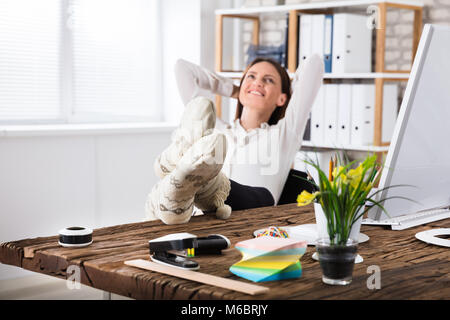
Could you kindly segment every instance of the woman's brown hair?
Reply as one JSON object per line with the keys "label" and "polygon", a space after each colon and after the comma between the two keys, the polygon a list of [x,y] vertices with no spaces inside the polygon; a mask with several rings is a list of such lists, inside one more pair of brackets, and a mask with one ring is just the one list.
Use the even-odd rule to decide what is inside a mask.
{"label": "woman's brown hair", "polygon": [[[284,68],[280,64],[273,60],[268,58],[255,58],[247,67],[240,81],[240,87],[242,87],[243,80],[244,80],[249,69],[254,65],[261,62],[267,62],[274,66],[279,74],[281,78],[281,89],[282,93],[286,94],[286,101],[284,105],[280,107],[276,107],[268,121],[268,125],[274,125],[278,123],[278,121],[284,117],[287,107],[291,97],[291,82],[288,74]],[[238,101],[235,116],[235,120],[240,118],[242,114],[243,106],[238,98]]]}

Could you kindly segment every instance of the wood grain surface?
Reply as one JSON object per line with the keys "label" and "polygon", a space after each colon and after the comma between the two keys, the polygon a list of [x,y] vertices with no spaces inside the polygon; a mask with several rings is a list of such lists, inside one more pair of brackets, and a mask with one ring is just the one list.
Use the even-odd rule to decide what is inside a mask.
{"label": "wood grain surface", "polygon": [[[358,253],[365,259],[363,263],[355,265],[352,284],[345,286],[330,286],[322,283],[319,263],[313,260],[314,247],[309,246],[301,261],[303,271],[302,278],[260,283],[270,289],[267,293],[255,296],[199,283],[125,265],[123,261],[137,259],[149,259],[148,240],[172,233],[187,232],[200,236],[212,234],[223,234],[231,240],[232,248],[223,251],[222,255],[206,255],[193,258],[200,264],[200,272],[226,278],[252,283],[229,272],[229,267],[241,259],[240,252],[233,247],[237,242],[252,238],[253,231],[265,227],[295,225],[315,222],[312,206],[298,207],[294,204],[275,207],[269,207],[233,212],[230,219],[223,221],[207,215],[193,217],[188,224],[167,226],[158,220],[115,226],[93,230],[93,244],[84,248],[64,248],[58,245],[58,236],[29,239],[0,244],[0,262],[64,279],[71,275],[66,273],[68,266],[75,265],[80,266],[82,283],[102,290],[137,299],[450,299],[450,252],[448,248],[427,244],[416,239],[414,235],[418,232],[437,227],[450,228],[450,219],[444,220],[405,230],[395,231],[379,226],[362,226],[361,231],[369,236],[370,240],[359,245]],[[374,265],[380,268],[381,289],[368,289],[367,282],[372,273],[367,268]]]}

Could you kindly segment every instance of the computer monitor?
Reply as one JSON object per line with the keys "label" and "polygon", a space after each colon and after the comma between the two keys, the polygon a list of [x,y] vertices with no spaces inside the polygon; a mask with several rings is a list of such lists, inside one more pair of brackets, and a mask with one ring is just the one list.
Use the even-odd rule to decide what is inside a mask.
{"label": "computer monitor", "polygon": [[402,185],[410,185],[415,187],[392,187],[381,192],[379,199],[384,199],[397,196],[409,198],[417,202],[400,199],[394,199],[386,200],[383,205],[389,214],[390,218],[380,209],[369,211],[368,218],[375,220],[380,220],[417,213],[419,211],[450,205],[450,87],[449,83],[450,75],[450,26],[426,25],[424,27],[401,106],[379,185],[379,189],[389,186]]}

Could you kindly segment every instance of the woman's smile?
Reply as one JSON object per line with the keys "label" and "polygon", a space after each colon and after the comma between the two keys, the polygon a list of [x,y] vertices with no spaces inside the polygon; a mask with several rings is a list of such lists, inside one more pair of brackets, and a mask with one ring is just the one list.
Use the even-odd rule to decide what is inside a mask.
{"label": "woman's smile", "polygon": [[260,92],[262,91],[256,90],[249,90],[248,93],[254,95],[263,97],[265,96],[264,93]]}

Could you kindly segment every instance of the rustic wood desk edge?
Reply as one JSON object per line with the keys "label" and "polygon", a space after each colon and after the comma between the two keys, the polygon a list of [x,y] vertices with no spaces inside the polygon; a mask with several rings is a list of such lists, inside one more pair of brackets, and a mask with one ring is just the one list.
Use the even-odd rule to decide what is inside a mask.
{"label": "rustic wood desk edge", "polygon": [[[186,225],[167,226],[158,221],[141,222],[102,228],[94,230],[94,242],[89,248],[72,250],[57,246],[57,236],[35,238],[3,243],[0,247],[0,262],[63,279],[67,279],[67,267],[72,264],[81,268],[81,283],[103,290],[135,298],[168,299],[255,299],[249,296],[211,287],[172,277],[136,269],[124,265],[122,261],[138,258],[148,259],[148,240],[168,233],[189,232],[200,235],[215,233],[222,233],[231,239],[233,247],[236,242],[250,238],[253,231],[262,227],[271,225],[284,226],[315,222],[311,207],[299,208],[293,204],[276,207],[261,208],[233,213],[229,220],[224,221],[208,216],[195,217]],[[370,236],[369,242],[361,244],[359,249],[365,260],[362,265],[355,265],[354,280],[350,286],[338,288],[324,285],[320,280],[321,272],[317,262],[310,258],[315,249],[308,246],[308,251],[301,259],[304,271],[302,278],[294,281],[280,281],[263,283],[271,287],[270,293],[256,298],[261,299],[438,299],[450,299],[449,259],[448,249],[426,244],[414,238],[416,232],[436,227],[450,227],[449,219],[402,231],[387,230],[379,227],[363,226],[361,230]],[[234,249],[228,249],[225,255],[218,257],[198,257],[203,269],[207,272],[232,279],[241,279],[229,273],[228,268],[233,263],[239,261],[241,255]],[[381,290],[369,290],[366,285],[369,275],[366,270],[371,265],[381,265],[382,285]],[[221,262],[225,266],[219,270],[214,270]]]}

